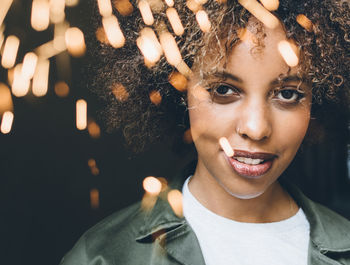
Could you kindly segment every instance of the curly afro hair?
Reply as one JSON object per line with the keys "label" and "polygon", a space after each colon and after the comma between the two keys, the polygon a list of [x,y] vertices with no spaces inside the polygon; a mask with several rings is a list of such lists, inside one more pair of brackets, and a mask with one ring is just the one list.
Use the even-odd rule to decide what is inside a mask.
{"label": "curly afro hair", "polygon": [[[150,68],[145,65],[143,56],[135,44],[141,30],[145,27],[136,2],[132,0],[133,11],[129,15],[120,14],[116,8],[112,11],[117,17],[126,40],[123,48],[115,49],[97,35],[101,34],[101,16],[97,13],[98,9],[95,5],[94,28],[91,33],[88,50],[93,58],[91,66],[93,79],[89,87],[107,103],[102,116],[109,131],[118,128],[122,129],[127,142],[134,151],[138,152],[143,150],[151,143],[167,137],[175,137],[176,146],[182,146],[184,132],[188,129],[188,115],[185,103],[186,94],[175,89],[169,82],[169,75],[176,70],[163,58],[154,66]],[[283,23],[288,38],[294,39],[301,51],[301,62],[299,66],[299,72],[307,82],[311,82],[313,95],[312,114],[318,131],[322,128],[332,128],[332,117],[341,111],[347,118],[349,97],[349,71],[350,67],[349,50],[350,15],[348,2],[339,0],[281,0],[278,10],[273,12]],[[175,7],[184,26],[184,34],[175,37],[183,59],[189,67],[202,64],[203,55],[212,49],[216,50],[218,63],[227,55],[226,51],[239,41],[239,30],[244,28],[252,15],[235,0],[228,0],[226,4],[211,0],[203,5],[209,17],[212,26],[210,32],[204,33],[200,30],[194,14],[186,5],[186,0],[175,1]],[[165,13],[166,5],[162,4],[154,14],[155,26],[162,21],[167,25],[169,32],[173,32]],[[305,28],[298,24],[296,17],[302,13],[312,22],[312,28]],[[317,139],[319,134],[310,129],[307,138]],[[114,7],[127,0],[113,0]],[[220,46],[220,40],[227,40],[224,47]]]}

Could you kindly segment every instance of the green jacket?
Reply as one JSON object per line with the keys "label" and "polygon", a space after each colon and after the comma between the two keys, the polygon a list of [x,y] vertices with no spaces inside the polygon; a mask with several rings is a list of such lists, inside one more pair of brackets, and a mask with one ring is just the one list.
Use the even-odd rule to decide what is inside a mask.
{"label": "green jacket", "polygon": [[[152,210],[146,212],[140,209],[140,202],[108,217],[87,231],[61,261],[61,265],[144,265],[148,264],[157,265],[183,264],[188,265],[201,265],[205,264],[198,241],[195,234],[184,218],[180,218],[175,215],[166,200],[166,194],[161,194]],[[282,183],[304,212],[310,224],[310,238],[308,260],[308,265],[330,265],[341,264],[350,265],[350,222],[332,211],[310,200],[295,187],[289,184]],[[172,187],[181,190],[183,181],[178,181]]]}

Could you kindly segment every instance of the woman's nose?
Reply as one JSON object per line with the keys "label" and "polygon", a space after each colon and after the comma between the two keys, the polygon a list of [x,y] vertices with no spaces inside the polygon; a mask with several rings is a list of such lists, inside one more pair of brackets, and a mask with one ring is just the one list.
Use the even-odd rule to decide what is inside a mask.
{"label": "woman's nose", "polygon": [[260,141],[269,138],[272,132],[272,126],[271,122],[272,118],[270,113],[268,107],[263,104],[259,103],[253,103],[243,107],[240,111],[240,118],[236,130],[239,135],[245,138],[248,138],[255,141]]}

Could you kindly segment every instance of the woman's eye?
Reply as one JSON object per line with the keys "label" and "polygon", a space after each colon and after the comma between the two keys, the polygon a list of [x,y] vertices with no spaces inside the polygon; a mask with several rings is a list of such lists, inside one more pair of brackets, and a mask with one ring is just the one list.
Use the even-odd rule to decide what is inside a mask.
{"label": "woman's eye", "polygon": [[221,96],[229,96],[234,94],[238,94],[238,93],[237,89],[231,86],[224,84],[220,84],[212,89],[214,94],[214,95]]}
{"label": "woman's eye", "polygon": [[300,99],[304,97],[304,93],[298,91],[294,89],[281,89],[283,90],[276,91],[275,94],[276,98],[286,103],[295,103],[299,101],[300,101]]}

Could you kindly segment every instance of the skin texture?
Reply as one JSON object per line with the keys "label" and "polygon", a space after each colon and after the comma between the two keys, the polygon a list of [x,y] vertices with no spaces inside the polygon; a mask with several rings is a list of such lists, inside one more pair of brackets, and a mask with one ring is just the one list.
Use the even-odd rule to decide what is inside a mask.
{"label": "skin texture", "polygon": [[[266,35],[263,41],[265,47],[257,53],[251,52],[254,45],[250,38],[238,43],[228,55],[227,61],[219,68],[219,72],[224,71],[241,79],[239,82],[230,78],[219,78],[214,74],[204,75],[204,81],[195,70],[194,75],[190,81],[188,91],[188,100],[191,131],[198,154],[198,162],[197,167],[189,185],[190,190],[199,201],[210,210],[217,214],[237,221],[248,222],[270,222],[283,220],[293,215],[297,212],[298,207],[295,203],[279,184],[277,180],[293,159],[307,131],[310,119],[311,95],[311,90],[305,83],[300,86],[300,81],[290,81],[283,83],[283,88],[278,84],[272,84],[281,76],[292,76],[296,73],[296,69],[288,67],[277,50],[277,42],[287,39],[281,26],[273,30],[264,28]],[[258,178],[254,179],[241,176],[232,168],[218,142],[220,137],[227,137],[233,149],[254,152],[265,152],[277,155],[269,171]],[[290,95],[281,93],[281,89],[296,90],[303,92],[303,97],[298,100],[293,100],[297,94]],[[256,21],[249,19],[248,28],[254,27]],[[207,60],[208,72],[211,66],[209,55]],[[215,90],[220,83],[225,85]]]}

